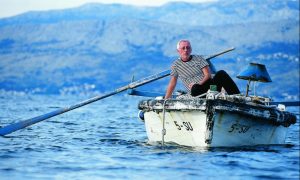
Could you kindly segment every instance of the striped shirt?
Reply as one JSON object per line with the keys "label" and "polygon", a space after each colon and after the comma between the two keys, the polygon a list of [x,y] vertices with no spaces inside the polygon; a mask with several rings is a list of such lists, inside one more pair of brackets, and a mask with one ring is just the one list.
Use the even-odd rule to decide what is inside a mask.
{"label": "striped shirt", "polygon": [[209,65],[208,63],[202,56],[198,55],[191,55],[192,58],[188,61],[185,62],[183,61],[179,58],[173,62],[172,66],[171,67],[171,76],[178,77],[179,77],[188,91],[190,91],[189,87],[188,89],[189,84],[194,83],[199,83],[204,77],[204,75],[202,71],[202,68]]}

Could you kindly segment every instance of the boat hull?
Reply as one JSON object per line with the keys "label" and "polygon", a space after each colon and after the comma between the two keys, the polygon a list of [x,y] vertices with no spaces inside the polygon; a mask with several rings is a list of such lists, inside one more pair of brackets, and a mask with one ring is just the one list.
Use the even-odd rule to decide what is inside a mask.
{"label": "boat hull", "polygon": [[218,112],[215,115],[213,119],[213,129],[211,132],[207,126],[207,118],[206,113],[201,111],[185,112],[176,111],[174,112],[166,112],[165,117],[165,134],[163,138],[163,113],[149,112],[145,112],[145,125],[148,138],[150,143],[153,142],[161,142],[164,137],[164,142],[171,142],[186,146],[216,147],[237,146],[249,146],[267,144],[284,144],[288,127],[286,127],[273,125],[273,124],[243,116],[236,114],[234,115],[230,113]]}
{"label": "boat hull", "polygon": [[164,137],[163,137],[163,113],[149,112],[145,112],[145,125],[148,138],[150,143],[153,142],[159,142],[164,138],[164,142],[171,142],[187,146],[206,146],[205,140],[206,124],[205,118],[206,114],[202,112],[181,112],[178,111],[174,112],[166,112],[165,117],[165,129],[166,129]]}
{"label": "boat hull", "polygon": [[296,123],[296,118],[288,112],[282,112],[275,108],[270,108],[266,107],[249,105],[219,100],[203,100],[196,102],[189,102],[173,101],[170,103],[156,101],[154,102],[148,102],[140,104],[140,108],[144,113],[144,118],[147,135],[150,143],[155,142],[168,142],[186,146],[201,147],[222,147],[245,146],[261,145],[280,144],[284,144],[288,128],[292,124]]}

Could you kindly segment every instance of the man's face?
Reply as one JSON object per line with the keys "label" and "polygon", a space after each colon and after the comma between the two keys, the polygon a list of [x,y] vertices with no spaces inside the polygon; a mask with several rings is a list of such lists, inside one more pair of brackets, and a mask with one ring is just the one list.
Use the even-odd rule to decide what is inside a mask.
{"label": "man's face", "polygon": [[179,49],[177,50],[180,56],[183,61],[187,61],[189,58],[192,51],[192,49],[190,43],[185,41],[181,41],[183,42],[180,42],[179,47]]}

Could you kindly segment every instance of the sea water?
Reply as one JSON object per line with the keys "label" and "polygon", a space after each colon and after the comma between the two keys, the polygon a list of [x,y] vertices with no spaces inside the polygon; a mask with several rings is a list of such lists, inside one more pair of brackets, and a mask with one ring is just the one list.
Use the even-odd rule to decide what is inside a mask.
{"label": "sea water", "polygon": [[[295,125],[290,126],[286,139],[286,144],[282,145],[262,146],[234,148],[217,148],[207,149],[184,147],[176,145],[169,145],[165,146],[148,144],[144,124],[137,117],[137,104],[142,98],[123,95],[117,95],[60,115],[15,132],[0,138],[0,179],[73,179],[179,179],[299,179],[299,116]],[[66,96],[58,95],[31,95],[16,93],[0,93],[0,126],[3,126],[50,112],[60,108],[75,104],[90,97],[85,96],[71,95]],[[299,114],[299,109],[294,107],[293,111]]]}

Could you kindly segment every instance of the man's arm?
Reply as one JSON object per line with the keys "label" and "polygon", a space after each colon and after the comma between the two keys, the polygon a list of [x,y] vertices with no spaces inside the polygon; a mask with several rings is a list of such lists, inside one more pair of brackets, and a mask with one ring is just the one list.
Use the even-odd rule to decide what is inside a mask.
{"label": "man's arm", "polygon": [[[205,82],[211,78],[211,73],[209,67],[210,66],[206,66],[201,69],[204,75],[203,79],[198,83],[195,84],[198,84],[203,85]],[[192,83],[190,84],[189,85],[190,90],[195,83]]]}
{"label": "man's arm", "polygon": [[202,71],[204,75],[203,79],[201,80],[199,84],[202,85],[208,80],[211,78],[211,74],[210,71],[209,66],[204,66],[206,67],[202,68]]}
{"label": "man's arm", "polygon": [[165,99],[167,99],[171,97],[174,90],[176,86],[177,82],[177,77],[173,76],[171,76],[171,78],[169,82],[169,85],[168,85],[165,97]]}

